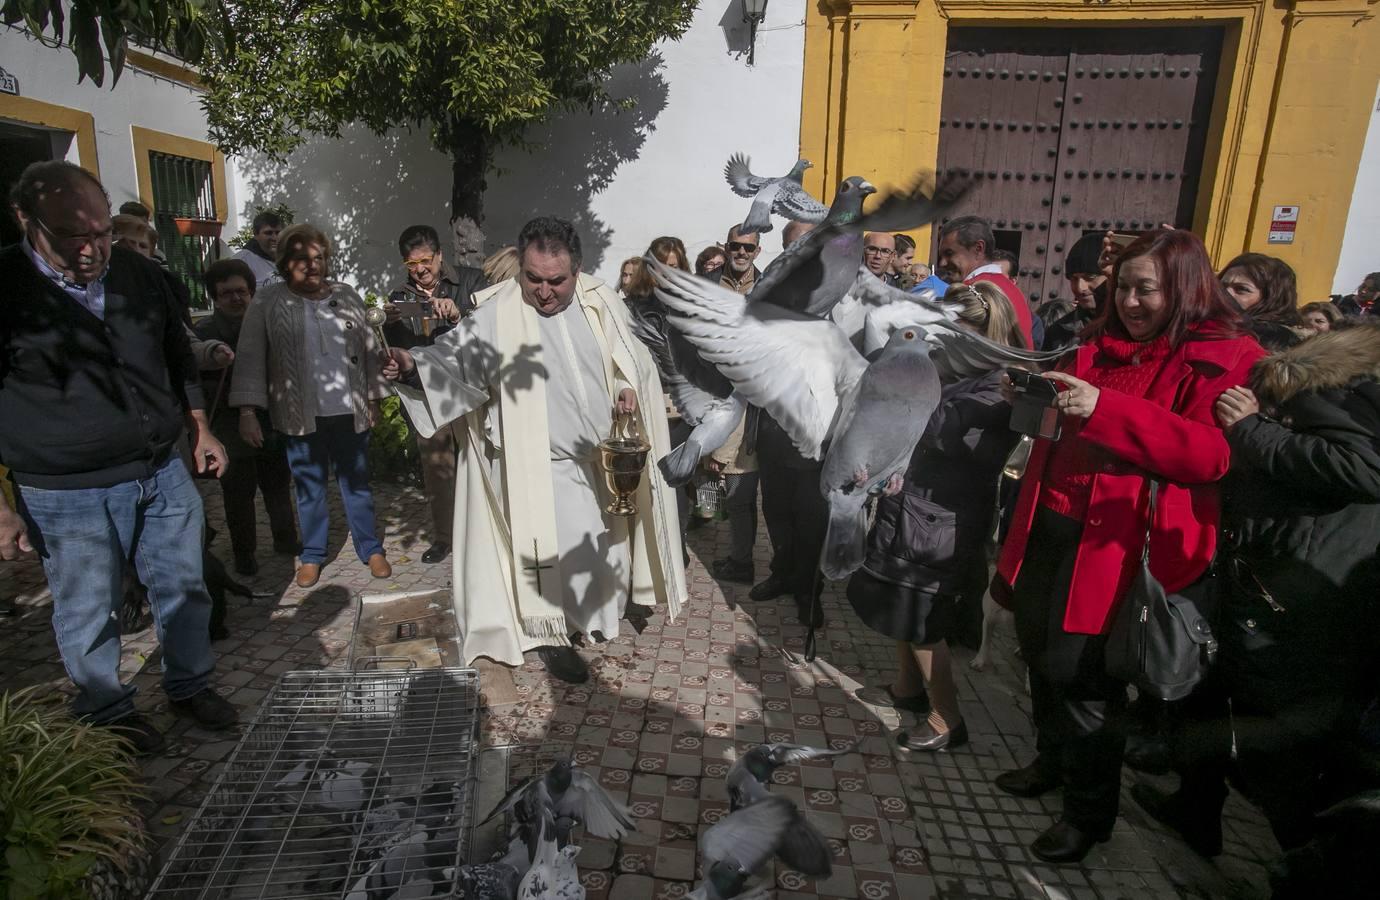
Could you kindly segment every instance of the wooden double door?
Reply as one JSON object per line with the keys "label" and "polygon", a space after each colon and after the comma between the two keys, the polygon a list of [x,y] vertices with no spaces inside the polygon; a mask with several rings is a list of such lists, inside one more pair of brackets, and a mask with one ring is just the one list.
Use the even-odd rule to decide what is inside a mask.
{"label": "wooden double door", "polygon": [[971,174],[977,185],[956,214],[978,214],[992,221],[998,246],[1018,254],[1018,284],[1033,303],[1070,295],[1063,267],[1067,248],[1085,233],[1113,229],[1139,232],[1167,222],[1184,227],[1191,225],[1204,154],[1222,39],[1221,28],[1181,27],[1175,28],[1061,29],[951,28],[945,65],[938,170]]}

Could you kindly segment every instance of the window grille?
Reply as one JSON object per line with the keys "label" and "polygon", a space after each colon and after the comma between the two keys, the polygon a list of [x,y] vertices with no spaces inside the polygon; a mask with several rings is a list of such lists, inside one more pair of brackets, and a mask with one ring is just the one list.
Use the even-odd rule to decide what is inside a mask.
{"label": "window grille", "polygon": [[209,309],[211,305],[202,285],[202,276],[207,266],[217,257],[216,237],[181,234],[175,219],[184,218],[214,221],[218,220],[212,176],[212,164],[207,161],[150,151],[150,174],[154,205],[154,225],[159,235],[159,246],[163,252],[170,270],[182,277],[190,292],[194,309]]}

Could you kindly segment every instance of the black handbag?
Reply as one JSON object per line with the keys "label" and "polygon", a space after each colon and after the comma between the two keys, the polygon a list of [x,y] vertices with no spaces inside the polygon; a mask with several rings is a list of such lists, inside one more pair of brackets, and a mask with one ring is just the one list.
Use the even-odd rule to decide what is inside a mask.
{"label": "black handbag", "polygon": [[1210,616],[1215,595],[1215,574],[1212,568],[1199,580],[1179,593],[1169,595],[1149,570],[1150,531],[1155,515],[1158,483],[1152,479],[1149,486],[1149,515],[1139,568],[1113,620],[1106,644],[1105,667],[1108,674],[1164,701],[1175,701],[1188,696],[1207,673],[1217,653],[1218,644],[1213,632]]}

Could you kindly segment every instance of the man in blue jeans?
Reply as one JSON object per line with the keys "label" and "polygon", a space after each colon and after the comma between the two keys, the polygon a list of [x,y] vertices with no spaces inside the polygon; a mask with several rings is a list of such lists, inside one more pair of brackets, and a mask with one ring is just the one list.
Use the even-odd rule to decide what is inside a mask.
{"label": "man in blue jeans", "polygon": [[10,198],[26,235],[22,242],[0,250],[0,460],[16,483],[17,511],[0,495],[0,559],[37,551],[43,562],[53,598],[53,627],[66,670],[78,689],[73,713],[97,725],[119,727],[141,755],[162,749],[162,733],[134,710],[134,686],[121,683],[119,618],[125,566],[132,563],[147,590],[163,652],[164,684],[173,711],[209,728],[231,728],[237,711],[208,685],[214,663],[208,628],[211,605],[202,577],[203,513],[201,501],[177,449],[185,427],[197,469],[220,475],[227,465],[224,449],[209,431],[196,367],[176,302],[156,264],[125,248],[113,247],[109,199],[94,176],[67,162],[42,162],[26,168]]}

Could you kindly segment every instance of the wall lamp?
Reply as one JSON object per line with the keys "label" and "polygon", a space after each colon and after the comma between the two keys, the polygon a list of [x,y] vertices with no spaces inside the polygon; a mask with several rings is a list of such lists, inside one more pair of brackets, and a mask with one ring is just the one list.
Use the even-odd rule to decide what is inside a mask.
{"label": "wall lamp", "polygon": [[755,61],[755,39],[758,26],[764,21],[768,0],[742,0],[743,10],[743,20],[749,27],[749,42],[748,65],[752,66]]}

